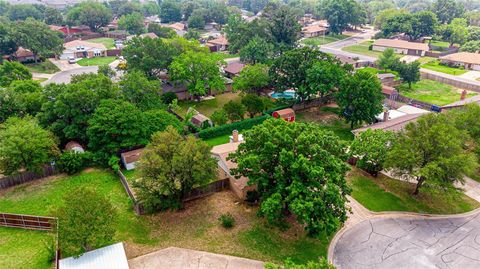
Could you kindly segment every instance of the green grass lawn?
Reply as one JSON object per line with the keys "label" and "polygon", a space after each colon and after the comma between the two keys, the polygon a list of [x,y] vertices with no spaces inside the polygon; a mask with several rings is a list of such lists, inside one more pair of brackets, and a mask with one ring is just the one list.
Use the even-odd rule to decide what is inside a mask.
{"label": "green grass lawn", "polygon": [[113,62],[116,58],[115,56],[107,56],[105,57],[100,57],[88,58],[84,58],[78,61],[77,64],[79,64],[81,66],[98,66],[107,65]]}
{"label": "green grass lawn", "polygon": [[379,51],[377,51],[369,50],[369,46],[373,44],[373,41],[364,41],[362,43],[346,47],[342,48],[343,51],[345,51],[358,54],[365,55],[365,56],[378,57],[383,53]]}
{"label": "green grass lawn", "polygon": [[468,71],[463,69],[452,67],[450,67],[446,65],[441,65],[439,60],[435,60],[421,65],[422,68],[428,69],[430,70],[444,73],[457,76],[460,75],[464,74]]}
{"label": "green grass lawn", "polygon": [[[454,87],[453,86],[432,80],[425,79],[418,82],[412,85],[412,89],[408,89],[408,85],[404,84],[400,85],[399,89],[401,94],[409,98],[411,98],[428,103],[440,106],[446,105],[460,100],[461,91]],[[471,92],[466,96],[471,97],[477,95]]]}
{"label": "green grass lawn", "polygon": [[306,45],[315,46],[319,46],[330,43],[345,39],[349,37],[350,36],[344,35],[340,35],[328,34],[330,35],[316,37],[303,39],[301,42],[302,43]]}
{"label": "green grass lawn", "polygon": [[24,65],[31,71],[29,72],[35,73],[52,74],[60,71],[60,69],[51,62],[48,60],[43,61],[45,62],[35,63],[29,63]]}
{"label": "green grass lawn", "polygon": [[[109,199],[117,210],[115,242],[122,241],[126,242],[126,252],[129,259],[171,246],[180,247],[279,263],[289,258],[302,263],[325,256],[330,237],[322,236],[318,239],[307,237],[302,226],[292,223],[286,231],[267,225],[257,215],[257,208],[240,203],[230,191],[219,192],[205,198],[187,202],[184,210],[176,212],[170,211],[144,216],[136,216],[133,212],[130,202],[117,176],[107,171],[99,170],[90,170],[77,175],[34,182],[1,192],[0,201],[0,212],[5,212],[42,215],[48,215],[62,203],[62,197],[82,186],[89,186]],[[20,264],[26,266],[18,268],[48,268],[48,257],[43,250],[43,241],[48,239],[48,233],[39,233],[16,229],[0,229],[0,268],[15,268]],[[236,220],[235,227],[227,230],[221,227],[218,221],[219,215],[230,212]],[[126,174],[131,177],[134,171]],[[3,255],[5,252],[12,255]]]}
{"label": "green grass lawn", "polygon": [[314,108],[296,113],[296,120],[299,122],[307,122],[316,123],[322,129],[331,131],[337,135],[341,139],[347,141],[351,141],[354,137],[351,131],[349,124],[345,123],[345,121],[338,116],[339,112],[339,109],[334,107],[327,107],[325,106],[320,108]]}
{"label": "green grass lawn", "polygon": [[235,58],[239,57],[239,56],[238,52],[237,54],[231,54],[227,52],[214,52],[214,54],[219,55],[222,59],[226,59]]}
{"label": "green grass lawn", "polygon": [[427,188],[422,188],[417,196],[411,195],[415,188],[415,184],[394,179],[381,175],[376,178],[370,176],[353,167],[348,177],[349,185],[353,188],[352,197],[358,201],[368,209],[374,211],[406,211],[422,213],[443,214],[456,214],[470,211],[480,206],[478,202],[453,189],[445,190],[434,190]]}
{"label": "green grass lawn", "polygon": [[216,110],[222,108],[225,104],[231,100],[236,101],[240,101],[241,97],[240,97],[239,93],[233,93],[229,92],[231,93],[226,93],[217,95],[214,99],[201,101],[197,102],[198,101],[179,101],[178,104],[182,111],[177,111],[181,116],[185,115],[189,107],[194,106],[196,110],[208,117]]}
{"label": "green grass lawn", "polygon": [[114,38],[113,40],[113,38],[101,37],[103,38],[98,38],[86,40],[86,41],[94,43],[100,43],[104,45],[107,49],[111,49],[115,48]]}
{"label": "green grass lawn", "polygon": [[205,142],[210,146],[214,146],[229,143],[231,134],[227,134],[222,136],[206,139]]}

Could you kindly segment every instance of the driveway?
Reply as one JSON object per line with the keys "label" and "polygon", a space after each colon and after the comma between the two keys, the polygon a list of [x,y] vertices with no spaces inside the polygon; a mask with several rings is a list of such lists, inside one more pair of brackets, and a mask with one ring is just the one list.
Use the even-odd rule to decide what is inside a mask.
{"label": "driveway", "polygon": [[346,230],[333,244],[333,262],[340,269],[361,269],[374,268],[378,269],[389,268],[451,268],[468,269],[480,268],[480,211],[476,210],[472,213],[452,217],[398,216],[372,218],[363,221]]}
{"label": "driveway", "polygon": [[164,249],[142,256],[129,260],[129,268],[132,269],[264,269],[264,263],[259,261],[236,257],[205,252],[172,247]]}
{"label": "driveway", "polygon": [[476,81],[480,81],[480,71],[469,71],[459,76],[460,77],[471,80]]}
{"label": "driveway", "polygon": [[96,73],[98,70],[98,66],[87,66],[85,67],[81,67],[69,70],[59,72],[54,75],[49,79],[48,80],[43,82],[42,84],[45,85],[51,83],[70,83],[71,79],[72,76],[87,73]]}

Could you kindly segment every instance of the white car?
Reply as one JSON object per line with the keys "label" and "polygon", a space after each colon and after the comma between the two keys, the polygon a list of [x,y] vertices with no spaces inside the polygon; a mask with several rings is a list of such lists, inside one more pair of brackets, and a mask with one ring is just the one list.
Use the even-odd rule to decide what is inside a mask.
{"label": "white car", "polygon": [[73,57],[69,57],[68,59],[68,63],[71,64],[75,64],[76,63],[76,59]]}

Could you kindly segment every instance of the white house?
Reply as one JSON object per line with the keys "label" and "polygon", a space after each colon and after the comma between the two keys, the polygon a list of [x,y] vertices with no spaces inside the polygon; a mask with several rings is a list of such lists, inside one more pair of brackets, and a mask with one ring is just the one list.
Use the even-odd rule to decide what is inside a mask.
{"label": "white house", "polygon": [[85,58],[102,57],[106,56],[107,48],[103,44],[99,43],[94,43],[86,41],[80,40],[73,40],[75,41],[68,42],[63,45],[65,49],[60,57],[60,59],[64,60],[68,60],[70,58]]}
{"label": "white house", "polygon": [[461,66],[467,69],[480,71],[480,53],[460,52],[458,53],[450,54],[439,58],[444,63],[450,65],[457,66]]}
{"label": "white house", "polygon": [[60,260],[58,268],[61,269],[124,269],[129,269],[129,267],[127,259],[123,245],[123,243],[118,243],[112,245],[87,252],[77,258],[71,257]]}
{"label": "white house", "polygon": [[395,53],[408,55],[425,56],[425,52],[430,50],[428,44],[411,42],[403,40],[389,39],[379,39],[374,41],[372,48],[372,50],[377,51],[383,51],[391,47],[395,52]]}

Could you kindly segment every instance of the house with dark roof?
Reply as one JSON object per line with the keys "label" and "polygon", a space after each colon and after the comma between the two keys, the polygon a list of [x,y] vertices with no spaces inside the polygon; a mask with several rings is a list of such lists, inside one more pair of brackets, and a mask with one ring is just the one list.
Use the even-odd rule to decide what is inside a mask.
{"label": "house with dark roof", "polygon": [[206,45],[212,52],[219,51],[224,51],[228,50],[229,43],[226,37],[222,35],[217,38],[207,41]]}
{"label": "house with dark roof", "polygon": [[138,149],[121,153],[121,160],[126,170],[130,170],[134,169],[140,158],[144,150],[144,148],[139,148],[141,149]]}
{"label": "house with dark roof", "polygon": [[223,69],[227,77],[232,78],[236,76],[238,76],[245,66],[246,65],[242,63],[237,61],[238,62],[229,62],[225,68]]}

